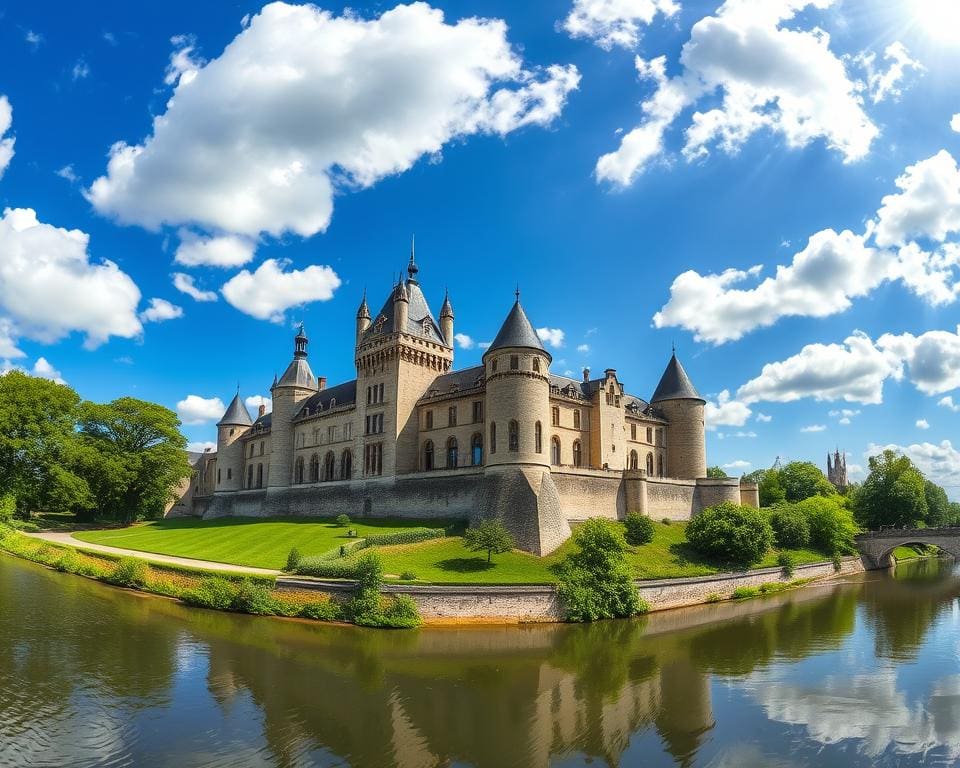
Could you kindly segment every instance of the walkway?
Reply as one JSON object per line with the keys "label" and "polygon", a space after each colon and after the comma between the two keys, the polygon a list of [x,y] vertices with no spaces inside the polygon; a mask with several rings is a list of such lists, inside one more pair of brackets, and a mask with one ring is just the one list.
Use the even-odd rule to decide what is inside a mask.
{"label": "walkway", "polygon": [[58,545],[69,546],[79,550],[84,550],[109,554],[117,556],[130,556],[157,563],[216,571],[225,571],[264,576],[279,576],[282,571],[254,567],[237,565],[158,554],[85,542],[75,538],[68,532],[46,531],[48,532],[26,533],[30,537],[44,540]]}

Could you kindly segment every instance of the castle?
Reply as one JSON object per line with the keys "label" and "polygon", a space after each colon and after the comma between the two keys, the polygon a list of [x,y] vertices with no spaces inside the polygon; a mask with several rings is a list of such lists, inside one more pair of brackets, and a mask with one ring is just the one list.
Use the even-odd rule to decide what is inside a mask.
{"label": "castle", "polygon": [[594,379],[585,368],[581,381],[550,373],[552,360],[521,305],[519,294],[479,366],[454,371],[454,311],[448,294],[436,322],[419,283],[418,267],[411,253],[406,279],[397,281],[379,312],[372,316],[364,294],[355,319],[355,380],[331,386],[308,363],[308,340],[302,325],[294,340],[293,360],[272,386],[273,410],[251,419],[238,391],[218,424],[217,449],[198,458],[191,487],[170,513],[202,515],[310,515],[391,516],[444,519],[501,516],[524,550],[546,555],[570,536],[570,523],[591,516],[623,517],[630,510],[658,518],[687,519],[703,507],[725,500],[756,504],[756,489],[731,478],[706,479],[704,403],[674,353],[650,401],[628,394],[612,367]]}
{"label": "castle", "polygon": [[848,485],[845,455],[840,453],[837,447],[831,462],[831,455],[827,452],[827,478],[841,494],[844,492]]}

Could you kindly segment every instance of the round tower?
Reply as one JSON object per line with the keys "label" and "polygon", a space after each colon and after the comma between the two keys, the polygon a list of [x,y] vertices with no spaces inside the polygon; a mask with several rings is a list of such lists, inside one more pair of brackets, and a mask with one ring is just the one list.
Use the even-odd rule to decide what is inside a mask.
{"label": "round tower", "polygon": [[676,356],[674,351],[651,400],[651,405],[660,411],[668,421],[666,447],[667,462],[666,473],[668,477],[683,479],[694,479],[706,476],[706,461],[704,413],[705,401],[698,393]]}
{"label": "round tower", "polygon": [[307,361],[307,350],[308,340],[302,324],[295,339],[294,357],[284,373],[271,388],[273,407],[271,421],[271,448],[267,486],[271,488],[276,487],[287,487],[292,484],[293,472],[294,437],[292,423],[299,411],[303,401],[317,391],[317,381]]}
{"label": "round tower", "polygon": [[516,301],[496,337],[483,356],[486,382],[486,465],[491,466],[509,464],[530,464],[550,468],[549,378],[548,371],[552,358],[546,350],[520,304],[518,292]]}
{"label": "round tower", "polygon": [[217,478],[215,486],[215,492],[235,491],[242,489],[243,445],[238,439],[254,424],[240,396],[239,389],[217,425],[218,430],[217,443]]}
{"label": "round tower", "polygon": [[356,341],[358,345],[362,335],[371,325],[371,316],[366,296],[366,291],[364,290],[362,301],[358,310],[356,320]]}
{"label": "round tower", "polygon": [[440,314],[440,325],[445,344],[452,348],[454,344],[454,316],[448,293],[447,292]]}
{"label": "round tower", "polygon": [[394,290],[394,331],[398,333],[406,333],[409,314],[409,296],[403,281],[402,277]]}

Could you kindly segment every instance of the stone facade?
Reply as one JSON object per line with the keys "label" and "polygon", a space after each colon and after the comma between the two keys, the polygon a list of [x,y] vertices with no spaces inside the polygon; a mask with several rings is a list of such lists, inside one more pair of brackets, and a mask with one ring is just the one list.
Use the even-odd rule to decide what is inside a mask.
{"label": "stone facade", "polygon": [[412,254],[406,279],[393,286],[381,310],[374,316],[364,296],[356,316],[355,379],[329,388],[324,377],[316,377],[308,362],[306,332],[301,328],[294,341],[294,359],[272,387],[273,411],[250,418],[238,392],[218,425],[218,450],[203,457],[202,482],[191,483],[191,503],[178,506],[209,517],[225,515],[363,515],[461,518],[501,516],[523,548],[541,555],[553,551],[570,533],[569,522],[597,515],[618,518],[636,510],[657,518],[686,519],[712,503],[743,498],[737,479],[707,480],[703,415],[704,403],[674,354],[650,402],[628,393],[612,367],[600,377],[575,379],[550,374],[551,360],[517,298],[480,366],[454,371],[454,312],[447,296],[437,323],[421,289]]}

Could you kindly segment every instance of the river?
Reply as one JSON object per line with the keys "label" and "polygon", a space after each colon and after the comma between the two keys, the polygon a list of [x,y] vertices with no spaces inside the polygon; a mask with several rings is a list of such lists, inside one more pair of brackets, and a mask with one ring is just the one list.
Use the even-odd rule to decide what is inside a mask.
{"label": "river", "polygon": [[595,624],[378,631],[204,611],[117,589],[0,555],[0,766],[333,766],[426,768],[430,766],[564,766],[796,766],[955,765],[960,759],[960,578],[951,561],[928,560],[768,598],[669,611],[636,621]]}

